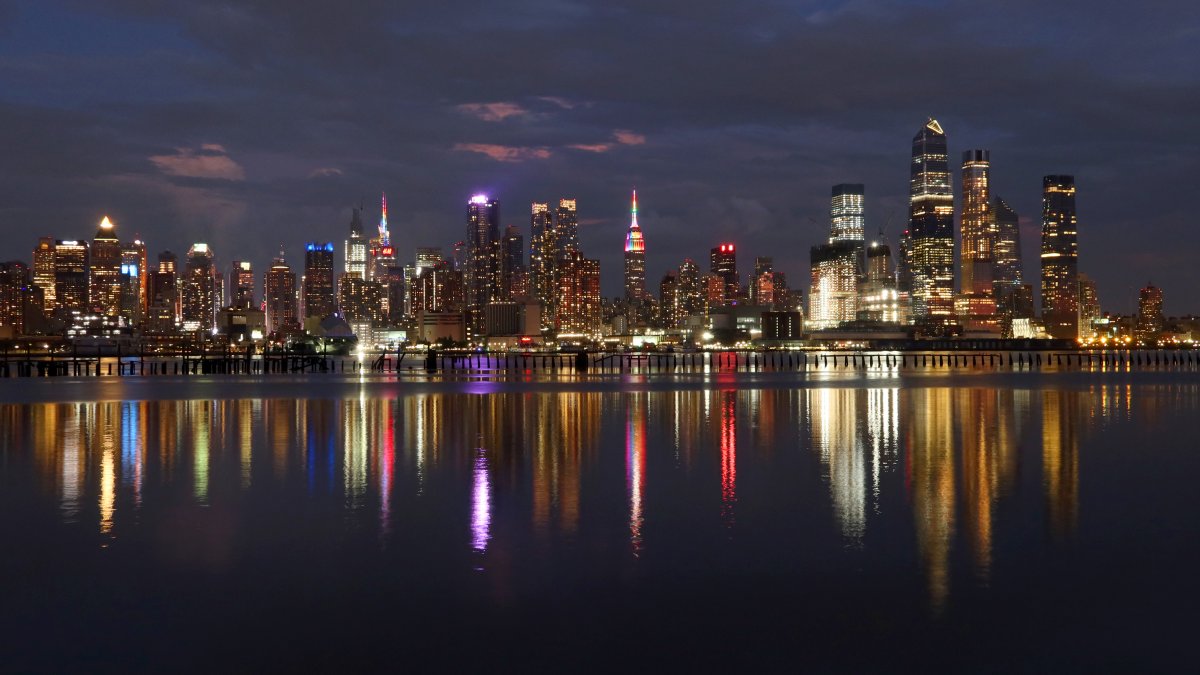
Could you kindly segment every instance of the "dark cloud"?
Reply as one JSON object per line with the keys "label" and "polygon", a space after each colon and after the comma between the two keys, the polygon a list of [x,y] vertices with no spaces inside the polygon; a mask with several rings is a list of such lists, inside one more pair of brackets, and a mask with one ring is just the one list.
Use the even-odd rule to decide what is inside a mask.
{"label": "dark cloud", "polygon": [[[651,282],[687,256],[704,263],[709,248],[721,239],[736,240],[748,268],[755,254],[772,254],[796,285],[806,285],[808,247],[827,236],[828,186],[847,181],[867,183],[869,227],[897,234],[905,219],[909,141],[928,115],[939,117],[949,134],[952,158],[972,146],[992,149],[994,185],[1036,228],[1042,174],[1075,172],[1079,188],[1081,267],[1097,279],[1105,308],[1128,311],[1147,277],[1166,289],[1168,311],[1196,310],[1188,298],[1200,274],[1172,253],[1198,245],[1184,202],[1199,164],[1200,61],[1194,58],[1200,6],[1186,2],[1147,2],[1136,8],[1092,2],[872,2],[562,1],[400,3],[380,1],[264,0],[213,2],[48,0],[0,6],[0,140],[0,247],[23,256],[38,234],[85,236],[104,211],[160,248],[184,249],[194,239],[209,238],[223,261],[248,255],[262,266],[283,240],[295,252],[306,239],[343,240],[351,206],[388,192],[393,230],[402,246],[449,245],[462,237],[465,197],[480,189],[500,196],[505,223],[525,224],[530,200],[578,197],[586,251],[602,260],[605,293],[617,293],[629,188],[639,187]],[[1027,276],[1037,277],[1036,236],[1026,236]]]}

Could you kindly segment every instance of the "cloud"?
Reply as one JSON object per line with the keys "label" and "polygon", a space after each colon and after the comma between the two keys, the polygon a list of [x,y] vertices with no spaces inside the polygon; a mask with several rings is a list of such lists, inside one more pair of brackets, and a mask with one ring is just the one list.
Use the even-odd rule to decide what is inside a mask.
{"label": "cloud", "polygon": [[162,173],[172,176],[191,178],[201,178],[234,181],[242,181],[245,177],[244,169],[225,153],[223,146],[215,144],[204,144],[197,150],[190,148],[177,148],[174,155],[155,155],[148,158]]}
{"label": "cloud", "polygon": [[521,117],[529,115],[529,111],[517,103],[511,102],[493,102],[489,103],[469,103],[456,106],[459,111],[478,118],[484,121],[495,122],[502,121],[510,117]]}
{"label": "cloud", "polygon": [[604,153],[609,151],[612,149],[613,145],[609,143],[601,143],[597,144],[572,144],[567,147],[578,150],[596,153]]}
{"label": "cloud", "polygon": [[613,136],[618,143],[625,145],[643,145],[646,141],[646,136],[627,130],[619,129],[613,132]]}
{"label": "cloud", "polygon": [[467,143],[458,143],[453,146],[453,150],[483,154],[496,161],[503,162],[518,162],[533,159],[548,159],[552,154],[549,149],[542,147],[524,147],[489,144]]}
{"label": "cloud", "polygon": [[344,174],[341,169],[333,167],[321,167],[312,170],[308,175],[309,178],[316,178],[340,176]]}
{"label": "cloud", "polygon": [[573,101],[562,97],[554,96],[539,96],[538,99],[547,102],[551,103],[563,109],[570,110],[580,106],[585,106],[589,104]]}

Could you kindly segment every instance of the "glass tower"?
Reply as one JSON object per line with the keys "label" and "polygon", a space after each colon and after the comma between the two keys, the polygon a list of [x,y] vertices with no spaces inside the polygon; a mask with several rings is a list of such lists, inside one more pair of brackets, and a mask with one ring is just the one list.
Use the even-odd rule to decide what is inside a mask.
{"label": "glass tower", "polygon": [[1078,275],[1077,222],[1075,202],[1075,187],[1073,175],[1050,175],[1043,178],[1043,199],[1041,261],[1042,265],[1041,285],[1042,318],[1046,330],[1050,337],[1075,340],[1079,335],[1078,326]]}
{"label": "glass tower", "polygon": [[938,122],[931,118],[913,138],[910,172],[910,210],[905,273],[910,280],[913,320],[933,332],[941,332],[953,316],[954,266],[953,195],[948,164],[946,135]]}

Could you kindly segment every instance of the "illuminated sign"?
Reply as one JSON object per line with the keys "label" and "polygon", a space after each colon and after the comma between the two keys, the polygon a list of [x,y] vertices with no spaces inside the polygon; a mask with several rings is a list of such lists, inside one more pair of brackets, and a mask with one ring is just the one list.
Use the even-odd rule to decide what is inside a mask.
{"label": "illuminated sign", "polygon": [[484,194],[477,194],[472,196],[469,203],[477,205],[483,205],[488,203],[488,196]]}

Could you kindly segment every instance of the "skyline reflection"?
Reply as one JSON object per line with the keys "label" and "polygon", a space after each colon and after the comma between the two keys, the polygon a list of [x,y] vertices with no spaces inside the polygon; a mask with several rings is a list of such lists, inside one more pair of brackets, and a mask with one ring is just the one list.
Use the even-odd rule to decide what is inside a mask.
{"label": "skyline reflection", "polygon": [[[517,557],[527,537],[547,545],[590,545],[603,552],[611,533],[602,523],[622,521],[621,549],[645,561],[660,537],[701,536],[686,529],[706,522],[749,533],[778,517],[759,508],[773,481],[787,481],[788,491],[820,495],[832,518],[810,526],[807,537],[834,542],[848,556],[897,547],[896,531],[910,532],[931,608],[937,613],[947,605],[960,576],[987,586],[995,572],[997,530],[1026,470],[1040,476],[1037,495],[1048,535],[1057,540],[1073,537],[1081,521],[1082,443],[1097,427],[1162,414],[1154,400],[1124,386],[1069,390],[921,387],[742,389],[633,392],[533,392],[477,394],[414,394],[392,398],[147,401],[12,405],[0,406],[0,456],[28,462],[44,497],[56,503],[61,524],[86,523],[107,542],[139,526],[138,511],[176,507],[181,490],[195,508],[227,508],[241,494],[258,494],[319,505],[334,500],[344,517],[377,534],[382,546],[411,535],[413,522],[436,515],[435,526],[453,527],[458,517],[481,570],[492,556]],[[1194,402],[1196,390],[1182,387],[1162,394]],[[700,539],[697,550],[722,544]],[[316,508],[292,501],[291,509]]]}

